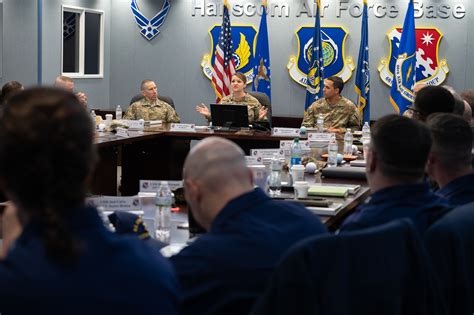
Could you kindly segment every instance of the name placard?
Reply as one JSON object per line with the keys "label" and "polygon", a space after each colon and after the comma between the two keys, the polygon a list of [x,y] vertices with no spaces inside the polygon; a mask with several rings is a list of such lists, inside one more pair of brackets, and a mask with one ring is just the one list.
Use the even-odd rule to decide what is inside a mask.
{"label": "name placard", "polygon": [[246,165],[248,166],[253,165],[261,165],[263,164],[263,160],[262,157],[258,156],[245,156],[246,161]]}
{"label": "name placard", "polygon": [[272,134],[273,136],[292,137],[301,137],[300,130],[299,128],[288,128],[280,127],[276,127],[272,129]]}
{"label": "name placard", "polygon": [[128,130],[128,129],[121,127],[117,127],[116,130],[116,136],[120,137],[127,138],[130,136]]}
{"label": "name placard", "polygon": [[86,204],[96,207],[101,207],[105,209],[103,210],[110,211],[133,211],[140,210],[141,208],[138,196],[127,197],[105,196],[101,196],[99,197],[91,197],[86,199]]}
{"label": "name placard", "polygon": [[334,137],[335,139],[335,133],[323,133],[313,132],[309,132],[308,135],[308,140],[311,141],[328,141],[328,142]]}
{"label": "name placard", "polygon": [[[280,143],[280,150],[281,148],[284,152],[284,156],[289,156],[290,155],[291,147],[293,143],[293,141],[291,140],[281,140]],[[308,140],[300,140],[300,144],[302,152],[302,153],[306,153],[311,151],[310,145]]]}
{"label": "name placard", "polygon": [[195,124],[184,124],[172,123],[170,126],[170,131],[177,132],[196,132]]}
{"label": "name placard", "polygon": [[[162,181],[160,180],[140,180],[139,183],[139,191],[142,192],[157,192],[159,188]],[[173,180],[169,181],[167,181],[171,191],[175,191],[175,190],[183,187],[183,181]]]}
{"label": "name placard", "polygon": [[276,154],[280,156],[282,156],[284,155],[284,151],[281,149],[252,149],[251,152],[251,156],[257,157],[261,157],[263,159],[270,159]]}
{"label": "name placard", "polygon": [[128,126],[128,129],[131,130],[144,130],[145,123],[146,122],[142,119],[138,120],[121,120],[121,122]]}

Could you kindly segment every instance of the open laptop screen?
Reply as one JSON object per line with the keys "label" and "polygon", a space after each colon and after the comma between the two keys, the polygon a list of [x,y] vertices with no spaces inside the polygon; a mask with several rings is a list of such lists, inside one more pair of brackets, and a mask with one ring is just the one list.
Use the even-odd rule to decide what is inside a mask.
{"label": "open laptop screen", "polygon": [[210,104],[211,113],[213,126],[236,127],[249,127],[248,114],[248,110],[246,105],[226,104]]}

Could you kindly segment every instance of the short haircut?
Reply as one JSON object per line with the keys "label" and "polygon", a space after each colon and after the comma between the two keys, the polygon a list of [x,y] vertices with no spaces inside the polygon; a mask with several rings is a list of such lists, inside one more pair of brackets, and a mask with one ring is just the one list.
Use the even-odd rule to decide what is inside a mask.
{"label": "short haircut", "polygon": [[426,164],[431,147],[432,142],[429,129],[421,122],[398,115],[388,115],[376,121],[371,130],[371,150],[376,153],[378,165],[383,175],[391,178],[408,183],[415,182],[423,178]]}
{"label": "short haircut", "polygon": [[140,86],[140,90],[143,91],[144,91],[145,87],[145,85],[151,82],[155,82],[154,81],[147,79],[146,79],[142,81]]}
{"label": "short haircut", "polygon": [[1,90],[2,98],[2,102],[6,102],[7,101],[13,96],[19,92],[23,89],[23,86],[20,82],[16,81],[10,81],[3,85],[2,89]]}
{"label": "short haircut", "polygon": [[336,76],[332,76],[330,77],[324,79],[326,79],[332,82],[333,82],[333,87],[338,89],[339,90],[339,94],[341,94],[343,90],[344,86],[344,82],[340,77]]}
{"label": "short haircut", "polygon": [[414,106],[413,108],[415,112],[418,112],[420,120],[425,121],[428,116],[434,113],[440,112],[443,113],[452,113],[454,109],[455,103],[454,97],[450,91],[443,87],[439,86],[435,86],[429,85],[419,91],[416,96],[414,102]]}
{"label": "short haircut", "polygon": [[474,118],[474,90],[466,90],[462,92],[461,95],[462,98],[467,101],[470,106],[472,110],[472,115]]}
{"label": "short haircut", "polygon": [[58,81],[58,79],[64,82],[74,82],[72,78],[71,78],[67,76],[61,75],[56,78]]}
{"label": "short haircut", "polygon": [[461,117],[454,114],[437,113],[430,116],[427,120],[427,125],[431,132],[433,143],[431,151],[439,160],[443,168],[454,171],[459,171],[471,166],[472,154],[472,142],[473,138],[472,131],[470,124]]}
{"label": "short haircut", "polygon": [[246,74],[244,74],[241,72],[237,72],[232,75],[235,76],[236,76],[243,81],[244,84],[247,84],[247,79],[245,75]]}
{"label": "short haircut", "polygon": [[454,98],[454,105],[452,113],[455,114],[462,116],[464,113],[465,108],[464,103],[464,101],[457,91],[452,87],[447,85],[443,85],[443,87],[450,91]]}

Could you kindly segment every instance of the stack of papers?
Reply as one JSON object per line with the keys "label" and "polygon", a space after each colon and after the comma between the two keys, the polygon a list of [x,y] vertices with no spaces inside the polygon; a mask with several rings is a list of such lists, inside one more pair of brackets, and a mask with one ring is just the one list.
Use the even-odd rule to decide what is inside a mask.
{"label": "stack of papers", "polygon": [[314,184],[309,187],[314,186],[333,187],[341,187],[346,188],[348,189],[348,193],[352,195],[357,193],[360,189],[361,187],[360,185],[350,184],[343,184],[335,183],[331,184],[326,183],[322,184]]}
{"label": "stack of papers", "polygon": [[145,121],[145,126],[153,126],[160,125],[162,124],[162,120],[152,120],[150,121]]}
{"label": "stack of papers", "polygon": [[335,186],[323,186],[320,185],[316,186],[310,186],[308,191],[308,195],[324,196],[339,197],[347,197],[349,193],[349,188],[347,187]]}

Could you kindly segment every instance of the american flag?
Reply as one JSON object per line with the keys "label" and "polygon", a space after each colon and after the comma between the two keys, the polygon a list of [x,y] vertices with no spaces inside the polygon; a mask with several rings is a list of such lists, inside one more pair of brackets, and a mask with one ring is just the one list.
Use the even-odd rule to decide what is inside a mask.
{"label": "american flag", "polygon": [[219,102],[221,98],[230,94],[231,78],[235,71],[235,66],[233,56],[233,44],[231,34],[231,27],[228,9],[226,3],[224,4],[223,21],[221,27],[218,43],[216,49],[216,54],[214,64],[214,70],[212,78],[213,85],[216,92],[216,101]]}

